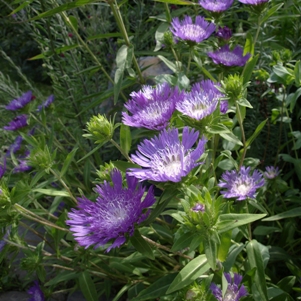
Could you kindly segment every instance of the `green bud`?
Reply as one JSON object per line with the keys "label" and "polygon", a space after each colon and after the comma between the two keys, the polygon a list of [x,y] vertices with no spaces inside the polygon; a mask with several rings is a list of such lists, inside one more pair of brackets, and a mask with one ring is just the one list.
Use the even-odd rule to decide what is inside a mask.
{"label": "green bud", "polygon": [[110,162],[109,164],[107,163],[106,162],[104,166],[100,166],[99,168],[100,169],[96,171],[98,178],[97,180],[101,182],[108,181],[112,180],[110,175],[112,171],[115,167],[113,163]]}
{"label": "green bud", "polygon": [[44,146],[35,148],[32,152],[31,150],[30,156],[28,161],[29,165],[34,167],[38,169],[43,169],[46,173],[50,173],[49,172],[54,163],[54,159],[56,155],[56,151],[51,154],[49,150],[47,145]]}
{"label": "green bud", "polygon": [[106,118],[106,117],[99,114],[98,116],[93,116],[87,124],[87,130],[88,134],[86,134],[82,135],[96,141],[94,143],[103,144],[107,142],[112,139],[114,132],[114,127],[113,123]]}
{"label": "green bud", "polygon": [[258,69],[260,70],[256,70],[254,71],[255,79],[261,81],[265,82],[269,78],[269,74],[266,70],[262,69]]}
{"label": "green bud", "polygon": [[6,185],[2,182],[0,182],[0,228],[3,228],[12,224],[14,221],[17,214],[15,210],[13,209],[9,191]]}
{"label": "green bud", "polygon": [[166,46],[170,47],[175,44],[174,43],[174,42],[172,33],[169,31],[168,31],[164,33],[163,40],[163,44]]}

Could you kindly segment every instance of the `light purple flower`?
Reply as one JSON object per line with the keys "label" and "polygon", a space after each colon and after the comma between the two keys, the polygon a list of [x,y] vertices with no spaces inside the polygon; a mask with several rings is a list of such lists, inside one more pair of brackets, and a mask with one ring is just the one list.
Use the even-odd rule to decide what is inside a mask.
{"label": "light purple flower", "polygon": [[5,108],[8,110],[14,111],[22,108],[32,100],[32,92],[30,91],[28,91],[25,93],[20,97],[11,101]]}
{"label": "light purple flower", "polygon": [[133,176],[141,180],[152,180],[160,182],[172,181],[173,182],[178,182],[189,173],[192,169],[200,164],[196,162],[204,152],[206,140],[204,137],[199,141],[195,149],[192,148],[199,136],[199,132],[192,129],[190,131],[188,127],[184,127],[182,137],[182,141],[180,141],[179,136],[178,129],[162,130],[159,135],[149,140],[145,139],[138,147],[136,154],[131,156],[133,161],[143,167],[143,169],[133,168],[128,169],[128,174]]}
{"label": "light purple flower", "polygon": [[219,38],[227,41],[228,40],[232,37],[232,33],[231,29],[226,26],[222,27],[219,27],[219,28],[215,35]]}
{"label": "light purple flower", "polygon": [[154,88],[150,86],[144,86],[141,90],[137,92],[133,92],[130,94],[131,98],[125,105],[126,109],[132,114],[131,116],[125,112],[122,113],[123,117],[122,122],[128,126],[137,127],[142,127],[153,130],[160,130],[164,128],[168,125],[170,119],[175,109],[175,104],[181,95],[178,88],[172,88],[168,83],[164,83],[160,85],[158,85]]}
{"label": "light purple flower", "polygon": [[145,191],[145,188],[138,184],[138,180],[128,175],[126,177],[128,188],[123,188],[122,183],[122,177],[120,172],[115,169],[111,174],[113,185],[112,187],[106,180],[103,184],[96,186],[95,192],[99,194],[95,202],[91,201],[84,196],[78,199],[78,210],[73,209],[68,214],[69,219],[65,222],[72,227],[69,229],[74,233],[75,239],[80,245],[86,248],[95,244],[95,248],[102,246],[110,242],[113,242],[107,249],[107,253],[113,248],[121,246],[126,240],[127,235],[133,236],[135,224],[139,224],[146,219],[150,211],[145,209],[154,204],[155,200],[153,187],[149,188],[147,194],[142,202],[141,201]]}
{"label": "light purple flower", "polygon": [[211,80],[204,80],[199,83],[194,84],[190,92],[185,93],[183,98],[176,103],[176,109],[181,112],[181,113],[190,117],[197,120],[200,120],[213,113],[217,106],[219,98],[224,95],[216,88]]}
{"label": "light purple flower", "polygon": [[222,114],[226,114],[228,110],[228,107],[229,105],[227,100],[224,100],[220,102],[220,111]]}
{"label": "light purple flower", "polygon": [[277,177],[280,173],[280,171],[278,167],[271,166],[267,166],[269,167],[266,167],[266,171],[263,173],[265,177],[269,179],[273,179]]}
{"label": "light purple flower", "polygon": [[227,66],[244,66],[250,57],[251,56],[248,52],[244,57],[243,54],[243,49],[239,46],[235,46],[234,50],[230,50],[229,45],[224,45],[223,47],[218,50],[214,52],[209,52],[208,55],[213,61],[216,64],[221,64]]}
{"label": "light purple flower", "polygon": [[221,191],[225,198],[236,198],[240,201],[249,198],[255,198],[256,190],[261,187],[265,184],[265,179],[264,181],[262,174],[258,170],[254,170],[253,174],[251,176],[250,167],[246,167],[242,166],[240,171],[233,170],[231,171],[227,171],[222,174],[221,179],[218,186],[227,190]]}
{"label": "light purple flower", "polygon": [[203,204],[199,203],[197,203],[191,210],[195,212],[201,212],[199,211],[204,212],[205,210],[205,206]]}
{"label": "light purple flower", "polygon": [[32,167],[28,165],[28,160],[27,160],[30,155],[30,151],[28,149],[24,154],[18,157],[17,160],[19,161],[19,165],[18,165],[13,169],[13,173],[16,173],[28,171],[32,169]]}
{"label": "light purple flower", "polygon": [[172,19],[170,30],[176,38],[187,41],[190,41],[198,43],[208,38],[215,30],[215,25],[206,21],[204,17],[198,16],[195,19],[195,23],[193,23],[192,18],[189,16],[185,16],[184,20],[180,21],[178,17]]}
{"label": "light purple flower", "polygon": [[267,2],[270,0],[237,0],[240,2],[244,4],[253,5],[259,5]]}
{"label": "light purple flower", "polygon": [[55,97],[53,96],[55,95],[50,95],[46,100],[46,101],[42,103],[42,104],[38,106],[37,111],[39,112],[44,108],[46,108],[50,106],[53,102]]}
{"label": "light purple flower", "polygon": [[17,136],[14,142],[10,145],[8,150],[6,154],[6,156],[8,156],[12,153],[15,153],[20,150],[21,146],[21,144],[23,140],[22,136]]}
{"label": "light purple flower", "polygon": [[241,282],[243,277],[241,275],[234,273],[234,275],[233,280],[229,273],[224,273],[224,275],[228,283],[228,286],[225,294],[223,298],[222,293],[222,292],[221,288],[214,283],[211,284],[210,288],[213,294],[218,301],[238,301],[243,297],[247,295],[248,293],[244,285],[242,284],[241,286]]}
{"label": "light purple flower", "polygon": [[206,10],[214,12],[221,12],[226,10],[232,5],[234,0],[199,0],[199,5],[200,5]]}
{"label": "light purple flower", "polygon": [[34,281],[34,285],[28,289],[27,293],[31,295],[32,295],[28,301],[44,301],[45,299],[44,295],[38,283],[38,281]]}
{"label": "light purple flower", "polygon": [[27,115],[23,114],[21,115],[19,115],[12,120],[9,124],[8,126],[4,126],[3,129],[13,131],[17,130],[23,127],[27,126]]}

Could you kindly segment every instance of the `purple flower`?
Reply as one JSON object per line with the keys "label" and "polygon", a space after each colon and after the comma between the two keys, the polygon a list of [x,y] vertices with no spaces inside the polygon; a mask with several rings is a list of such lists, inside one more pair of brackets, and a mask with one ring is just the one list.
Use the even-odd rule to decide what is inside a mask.
{"label": "purple flower", "polygon": [[6,158],[4,158],[3,163],[0,163],[0,179],[4,176],[6,169]]}
{"label": "purple flower", "polygon": [[214,12],[221,12],[226,10],[232,5],[234,0],[199,0],[199,4],[206,10]]}
{"label": "purple flower", "polygon": [[30,154],[29,150],[27,150],[24,155],[18,157],[17,160],[19,161],[19,165],[18,165],[13,169],[13,173],[16,173],[28,171],[32,169],[32,167],[28,165],[28,163],[27,158],[28,158]]}
{"label": "purple flower", "polygon": [[221,64],[227,66],[244,66],[250,57],[251,56],[248,52],[244,57],[243,54],[243,50],[240,46],[236,46],[232,51],[230,50],[229,45],[224,45],[223,47],[218,50],[214,52],[209,52],[208,55],[212,59],[215,64]]}
{"label": "purple flower", "polygon": [[28,289],[27,293],[31,295],[32,295],[28,301],[44,301],[45,299],[44,295],[38,283],[38,281],[34,281],[34,285]]}
{"label": "purple flower", "polygon": [[22,136],[17,136],[15,140],[10,146],[7,152],[6,156],[8,156],[12,153],[15,153],[20,150],[21,146],[21,144],[23,140]]}
{"label": "purple flower", "polygon": [[256,190],[261,187],[265,184],[265,180],[263,179],[262,174],[256,169],[251,176],[250,171],[250,167],[245,168],[243,165],[239,171],[233,170],[224,172],[218,185],[219,187],[227,189],[221,192],[225,198],[236,198],[240,201],[249,198],[255,198]]}
{"label": "purple flower", "polygon": [[192,169],[200,164],[196,162],[204,152],[206,140],[204,137],[199,141],[195,149],[191,149],[199,137],[199,132],[193,129],[190,131],[188,127],[184,127],[182,137],[182,141],[180,141],[179,136],[178,129],[163,130],[156,136],[150,140],[145,139],[138,147],[136,154],[131,156],[133,161],[143,167],[143,169],[135,168],[130,168],[128,174],[134,176],[142,181],[143,180],[152,180],[160,182],[164,182],[168,181],[177,182],[181,181],[181,178],[186,176]]}
{"label": "purple flower", "polygon": [[226,26],[222,27],[219,27],[218,31],[216,32],[216,36],[221,39],[225,40],[229,40],[232,36],[232,32],[231,29]]}
{"label": "purple flower", "polygon": [[220,111],[222,114],[226,114],[228,110],[228,107],[229,105],[227,100],[223,100],[225,101],[221,101],[220,104]]}
{"label": "purple flower", "polygon": [[8,110],[14,111],[22,108],[32,100],[32,92],[30,91],[25,92],[22,96],[17,99],[12,100],[5,108]]}
{"label": "purple flower", "polygon": [[55,95],[50,95],[46,100],[46,101],[42,103],[42,104],[38,106],[37,111],[39,112],[44,108],[46,108],[50,106],[53,102],[55,97],[53,96]]}
{"label": "purple flower", "polygon": [[213,113],[216,108],[218,103],[218,99],[224,95],[214,86],[214,83],[210,80],[203,80],[202,82],[194,84],[192,88],[191,92],[185,93],[183,98],[176,103],[176,109],[181,112],[181,113],[190,117],[197,120],[200,120]]}
{"label": "purple flower", "polygon": [[204,212],[205,210],[205,206],[203,204],[199,203],[197,203],[191,210],[195,212],[201,212],[199,211]]}
{"label": "purple flower", "polygon": [[126,240],[127,235],[133,236],[135,224],[139,224],[146,219],[150,211],[145,209],[154,204],[155,200],[153,187],[149,188],[147,194],[142,202],[141,201],[146,189],[139,185],[137,179],[128,175],[126,177],[128,188],[123,188],[122,183],[122,177],[120,172],[115,169],[111,174],[113,185],[112,187],[106,180],[103,184],[96,186],[95,192],[99,194],[95,202],[91,201],[84,196],[78,199],[78,210],[73,209],[68,214],[69,219],[65,222],[72,227],[69,229],[74,233],[75,239],[80,245],[86,248],[94,244],[95,248],[103,246],[112,240],[115,240],[107,249],[107,253],[113,248],[121,246]]}
{"label": "purple flower", "polygon": [[222,292],[221,288],[214,283],[211,284],[210,288],[213,294],[218,301],[238,301],[243,297],[247,295],[248,293],[244,285],[240,285],[243,277],[241,275],[234,273],[234,276],[232,280],[230,273],[224,273],[224,275],[228,283],[228,286],[226,292],[224,296],[222,296]]}
{"label": "purple flower", "polygon": [[269,179],[273,179],[277,177],[280,173],[280,171],[278,167],[275,168],[274,166],[268,166],[267,168],[266,166],[266,171],[263,173],[265,177]]}
{"label": "purple flower", "polygon": [[14,131],[20,128],[27,126],[27,115],[23,114],[21,115],[19,115],[12,120],[9,124],[8,126],[4,126],[3,129],[7,130]]}
{"label": "purple flower", "polygon": [[195,20],[195,24],[193,24],[192,18],[189,16],[185,16],[184,20],[180,21],[178,17],[172,19],[170,30],[176,38],[187,41],[190,41],[198,43],[208,38],[215,30],[215,25],[212,23],[207,22],[204,17],[198,16],[197,16]]}
{"label": "purple flower", "polygon": [[267,2],[270,0],[237,0],[240,2],[244,4],[253,5],[259,5]]}
{"label": "purple flower", "polygon": [[156,130],[160,130],[166,127],[175,109],[175,104],[177,100],[181,97],[181,94],[177,88],[171,88],[167,82],[163,84],[159,85],[154,88],[150,86],[144,86],[141,90],[137,92],[133,92],[130,94],[131,98],[125,105],[126,109],[132,114],[131,116],[124,112],[122,113],[123,117],[122,122],[128,126],[139,127],[143,127],[149,129]]}

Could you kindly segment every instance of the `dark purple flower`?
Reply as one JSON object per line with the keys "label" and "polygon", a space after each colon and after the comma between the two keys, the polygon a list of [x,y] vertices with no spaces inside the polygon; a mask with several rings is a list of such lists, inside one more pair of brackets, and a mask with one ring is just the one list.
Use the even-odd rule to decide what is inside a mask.
{"label": "dark purple flower", "polygon": [[150,212],[148,209],[145,213],[145,209],[154,204],[155,200],[153,187],[149,188],[147,194],[142,202],[141,201],[145,191],[145,188],[138,184],[138,180],[128,175],[126,177],[128,188],[123,188],[121,173],[115,169],[111,174],[113,185],[112,187],[106,180],[103,184],[96,186],[95,192],[99,194],[95,202],[91,201],[84,196],[78,199],[78,210],[73,209],[68,214],[69,219],[65,222],[72,227],[69,229],[74,233],[75,239],[80,245],[86,248],[95,244],[95,248],[102,246],[114,240],[111,245],[107,248],[107,253],[113,248],[121,246],[126,240],[127,235],[133,236],[135,224],[138,224],[145,220]]}
{"label": "dark purple flower", "polygon": [[131,98],[125,105],[126,109],[132,114],[131,116],[124,112],[122,113],[123,117],[122,122],[128,126],[137,127],[143,127],[149,129],[156,130],[160,130],[164,128],[168,125],[170,119],[175,109],[175,104],[177,100],[181,97],[181,94],[177,88],[173,88],[167,83],[163,83],[165,84],[158,85],[154,88],[150,86],[144,86],[141,90],[137,92],[133,92],[130,94]]}
{"label": "dark purple flower", "polygon": [[205,206],[203,204],[199,203],[197,203],[191,210],[195,212],[201,212],[199,211],[204,212],[205,210]]}
{"label": "dark purple flower", "polygon": [[9,124],[8,126],[4,126],[3,129],[13,131],[18,130],[20,128],[27,126],[27,115],[23,114],[21,115],[19,115],[12,120]]}
{"label": "dark purple flower", "polygon": [[28,289],[27,293],[31,295],[32,295],[28,301],[44,301],[45,299],[44,295],[38,283],[38,281],[34,281],[34,285]]}
{"label": "dark purple flower", "polygon": [[273,179],[277,177],[280,173],[280,171],[278,167],[275,168],[274,166],[268,166],[267,168],[266,166],[266,171],[263,173],[265,177],[269,179]]}
{"label": "dark purple flower", "polygon": [[176,103],[176,109],[181,112],[181,113],[190,117],[197,120],[200,120],[213,113],[217,106],[219,98],[224,95],[216,88],[211,80],[204,80],[199,83],[194,84],[190,92],[185,93],[183,98]]}
{"label": "dark purple flower", "polygon": [[226,10],[232,5],[234,0],[199,0],[199,5],[200,5],[206,10],[214,12],[221,12]]}
{"label": "dark purple flower", "polygon": [[135,168],[130,168],[128,174],[133,176],[141,180],[152,180],[160,182],[172,181],[173,182],[178,182],[189,173],[192,169],[200,164],[196,162],[204,152],[206,140],[204,137],[199,141],[195,149],[191,149],[199,137],[199,132],[191,128],[191,132],[188,127],[184,127],[182,137],[182,141],[180,141],[179,136],[178,129],[163,130],[156,136],[150,140],[145,139],[138,147],[136,154],[131,156],[133,161],[143,167],[143,169]]}
{"label": "dark purple flower", "polygon": [[8,150],[6,156],[8,156],[12,153],[15,153],[20,150],[21,146],[21,144],[23,140],[22,136],[17,136],[14,142],[10,145]]}
{"label": "dark purple flower", "polygon": [[215,25],[212,23],[207,22],[204,17],[198,16],[196,17],[195,22],[194,24],[190,16],[185,16],[184,20],[180,21],[178,17],[172,19],[170,30],[176,38],[187,41],[190,41],[198,43],[208,38],[215,30]]}
{"label": "dark purple flower", "polygon": [[42,104],[38,106],[37,111],[39,112],[44,108],[46,108],[50,106],[53,102],[55,97],[53,96],[55,95],[50,95],[46,100],[46,101],[42,103]]}
{"label": "dark purple flower", "polygon": [[221,64],[227,66],[244,66],[250,57],[251,56],[248,52],[244,57],[243,54],[243,49],[239,46],[235,46],[234,50],[230,50],[229,45],[224,45],[223,47],[218,50],[214,52],[209,52],[208,55],[213,61],[216,64]]}
{"label": "dark purple flower", "polygon": [[31,170],[32,168],[32,167],[28,165],[28,161],[26,160],[19,159],[18,162],[19,160],[19,165],[18,165],[13,169],[13,173],[25,172]]}
{"label": "dark purple flower", "polygon": [[225,101],[221,101],[220,104],[220,111],[222,114],[226,114],[228,110],[228,107],[229,105],[227,100],[223,100]]}
{"label": "dark purple flower", "polygon": [[216,32],[216,36],[221,39],[225,40],[229,40],[232,36],[232,32],[231,29],[226,26],[222,27],[219,27],[218,31]]}
{"label": "dark purple flower", "polygon": [[234,273],[234,275],[233,280],[229,273],[224,273],[224,275],[228,283],[228,286],[224,296],[223,297],[221,288],[214,283],[211,284],[210,288],[213,294],[218,301],[238,301],[243,297],[247,295],[248,293],[244,285],[242,284],[241,286],[241,282],[243,277],[241,275]]}
{"label": "dark purple flower", "polygon": [[14,111],[22,108],[32,100],[32,92],[30,91],[28,91],[25,93],[20,97],[11,101],[5,108],[8,110]]}
{"label": "dark purple flower", "polygon": [[267,2],[270,0],[237,0],[240,2],[244,4],[253,5],[259,5]]}
{"label": "dark purple flower", "polygon": [[227,171],[222,174],[221,179],[218,186],[227,190],[221,191],[225,198],[236,198],[240,201],[249,198],[255,198],[256,190],[261,187],[265,184],[265,179],[264,181],[262,174],[257,170],[255,170],[251,176],[250,172],[250,167],[246,167],[242,166],[240,171],[233,170],[231,171]]}

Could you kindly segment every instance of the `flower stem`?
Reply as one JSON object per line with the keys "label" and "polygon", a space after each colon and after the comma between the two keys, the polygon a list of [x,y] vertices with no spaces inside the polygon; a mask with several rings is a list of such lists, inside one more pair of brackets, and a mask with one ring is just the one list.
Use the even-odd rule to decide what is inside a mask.
{"label": "flower stem", "polygon": [[245,134],[243,124],[243,120],[239,106],[239,105],[236,101],[236,113],[239,125],[240,125],[241,132],[242,138],[243,148],[243,152],[240,159],[239,170],[243,164],[247,150],[246,143]]}
{"label": "flower stem", "polygon": [[110,141],[121,153],[129,162],[134,164],[134,163],[131,159],[123,150],[113,139],[110,139]]}

